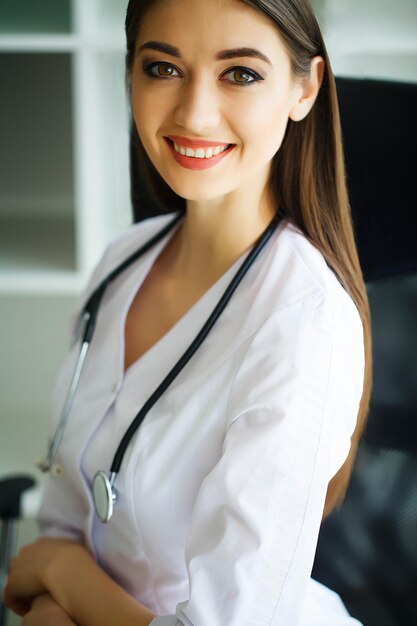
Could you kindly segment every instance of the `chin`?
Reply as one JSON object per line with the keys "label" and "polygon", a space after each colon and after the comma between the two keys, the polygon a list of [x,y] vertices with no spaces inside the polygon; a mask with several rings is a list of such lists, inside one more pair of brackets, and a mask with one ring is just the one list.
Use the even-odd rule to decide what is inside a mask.
{"label": "chin", "polygon": [[176,194],[186,200],[198,202],[212,200],[230,193],[232,189],[214,185],[207,182],[203,183],[202,181],[199,182],[195,181],[191,183],[182,183],[177,180],[175,182],[165,179],[167,183]]}

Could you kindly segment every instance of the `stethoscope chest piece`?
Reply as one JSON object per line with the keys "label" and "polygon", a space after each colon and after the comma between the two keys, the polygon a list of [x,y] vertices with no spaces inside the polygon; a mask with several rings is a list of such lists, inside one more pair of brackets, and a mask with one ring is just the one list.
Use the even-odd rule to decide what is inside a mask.
{"label": "stethoscope chest piece", "polygon": [[95,510],[97,515],[101,522],[105,523],[109,521],[113,514],[114,503],[116,502],[116,495],[113,490],[113,485],[115,474],[110,474],[110,479],[104,471],[99,471],[94,475],[93,486],[93,495]]}

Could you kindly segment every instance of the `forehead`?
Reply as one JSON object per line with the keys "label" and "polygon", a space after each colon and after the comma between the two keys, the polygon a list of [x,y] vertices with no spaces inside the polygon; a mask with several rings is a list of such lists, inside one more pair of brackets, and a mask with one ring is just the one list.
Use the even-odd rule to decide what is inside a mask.
{"label": "forehead", "polygon": [[157,0],[144,16],[137,40],[137,47],[149,40],[163,41],[179,48],[184,57],[189,53],[193,58],[213,55],[221,49],[244,47],[253,47],[262,50],[273,62],[290,63],[287,51],[276,25],[266,14],[239,0]]}

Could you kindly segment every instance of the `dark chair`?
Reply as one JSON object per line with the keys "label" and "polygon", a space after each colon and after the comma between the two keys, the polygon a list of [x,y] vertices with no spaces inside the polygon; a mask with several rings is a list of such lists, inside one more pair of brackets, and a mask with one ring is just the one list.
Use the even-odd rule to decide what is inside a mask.
{"label": "dark chair", "polygon": [[[24,475],[14,475],[3,478],[0,482],[0,590],[3,590],[7,575],[11,557],[14,550],[17,536],[16,533],[16,524],[21,515],[22,496],[25,491],[31,488],[36,484],[32,477]],[[0,600],[0,626],[5,626],[6,622],[6,609],[1,593]]]}
{"label": "dark chair", "polygon": [[322,525],[312,576],[339,593],[350,612],[367,626],[416,626],[417,622],[417,204],[417,178],[415,173],[417,146],[417,85],[382,81],[338,78],[337,83],[346,156],[349,191],[362,268],[366,280],[372,320],[374,380],[369,417],[346,498],[340,510],[331,514]]}

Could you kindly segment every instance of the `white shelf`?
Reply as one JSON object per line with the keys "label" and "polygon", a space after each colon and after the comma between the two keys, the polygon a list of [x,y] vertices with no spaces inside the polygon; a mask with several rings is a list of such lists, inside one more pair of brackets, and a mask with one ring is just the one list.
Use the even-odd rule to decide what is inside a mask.
{"label": "white shelf", "polygon": [[68,296],[78,296],[86,282],[87,275],[73,272],[59,272],[55,271],[33,272],[26,271],[21,273],[4,272],[0,271],[0,295],[16,296],[21,295],[33,296],[52,295],[57,297]]}
{"label": "white shelf", "polygon": [[0,52],[74,52],[83,50],[93,52],[118,52],[124,54],[125,50],[125,41],[123,36],[112,36],[111,33],[104,33],[101,35],[95,35],[91,37],[83,37],[79,35],[0,35]]}
{"label": "white shelf", "polygon": [[80,45],[80,37],[71,34],[55,35],[34,34],[26,35],[21,34],[9,35],[1,34],[0,37],[0,52],[71,52],[77,49]]}

